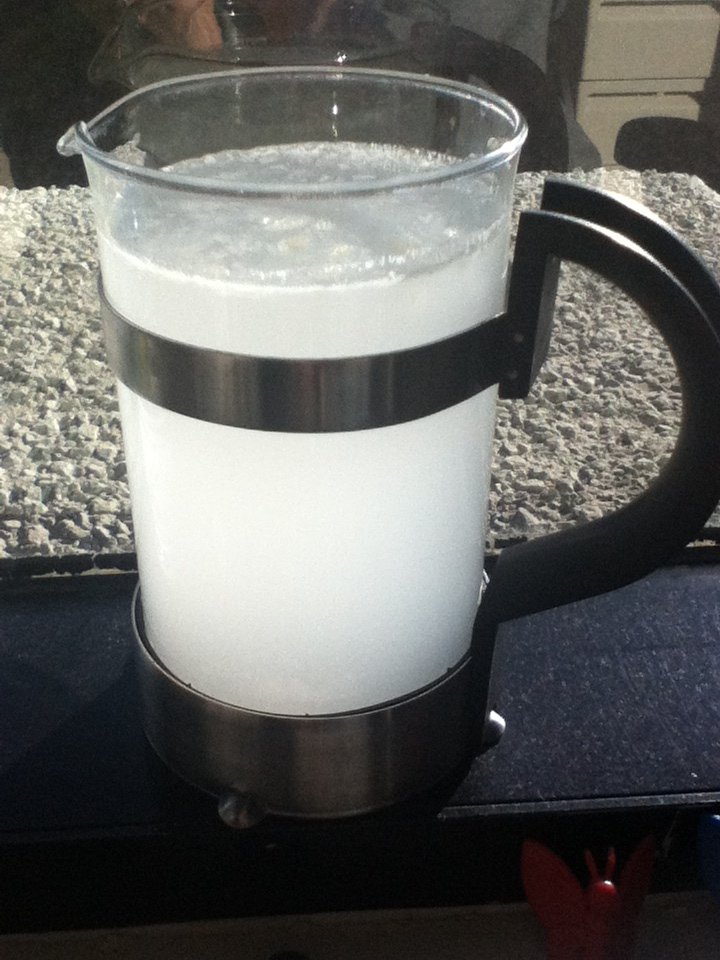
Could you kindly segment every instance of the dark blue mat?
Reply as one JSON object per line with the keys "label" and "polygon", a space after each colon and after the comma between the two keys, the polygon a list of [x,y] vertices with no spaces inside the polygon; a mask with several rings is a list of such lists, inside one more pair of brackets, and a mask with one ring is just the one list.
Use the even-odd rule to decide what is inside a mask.
{"label": "dark blue mat", "polygon": [[141,922],[253,913],[472,902],[518,896],[517,853],[523,837],[531,834],[572,850],[588,843],[630,845],[647,829],[676,830],[678,813],[720,808],[720,568],[714,565],[669,567],[624,590],[505,625],[500,642],[498,707],[509,725],[501,743],[433,796],[374,817],[324,824],[270,822],[247,834],[233,834],[217,822],[214,801],[173,777],[147,746],[140,725],[128,619],[135,574],[7,579],[0,586],[0,780],[0,897],[7,906],[0,931]]}

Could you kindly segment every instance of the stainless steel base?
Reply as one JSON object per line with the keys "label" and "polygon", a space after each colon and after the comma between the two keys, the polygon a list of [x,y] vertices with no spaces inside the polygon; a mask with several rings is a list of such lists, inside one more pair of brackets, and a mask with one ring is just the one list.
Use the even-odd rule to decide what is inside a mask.
{"label": "stainless steel base", "polygon": [[[260,713],[215,700],[178,681],[156,657],[144,635],[138,592],[133,603],[133,621],[137,642],[144,727],[147,737],[159,756],[181,777],[220,798],[220,816],[232,826],[249,826],[268,813],[301,817],[339,817],[367,812],[391,805],[432,787],[455,769],[471,752],[474,711],[484,707],[470,702],[471,674],[469,657],[434,684],[401,700],[355,712],[317,716],[294,716]],[[489,722],[499,737],[502,721],[494,715]]]}

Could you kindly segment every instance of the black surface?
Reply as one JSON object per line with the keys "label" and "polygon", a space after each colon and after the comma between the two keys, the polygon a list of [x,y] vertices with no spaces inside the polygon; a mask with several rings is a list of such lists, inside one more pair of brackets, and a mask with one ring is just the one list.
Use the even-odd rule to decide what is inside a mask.
{"label": "black surface", "polygon": [[501,710],[509,725],[500,746],[475,761],[460,784],[401,808],[359,820],[318,823],[270,821],[250,832],[234,834],[217,821],[214,802],[170,775],[146,744],[140,726],[130,651],[129,606],[135,575],[115,573],[9,580],[0,585],[0,858],[0,930],[49,929],[268,913],[475,902],[521,897],[517,871],[520,843],[526,835],[545,840],[581,864],[582,846],[591,845],[603,856],[608,843],[618,844],[621,855],[648,830],[666,842],[655,882],[672,888],[695,882],[691,837],[694,812],[720,805],[720,568],[704,566],[667,568],[631,587],[504,626],[499,643]]}

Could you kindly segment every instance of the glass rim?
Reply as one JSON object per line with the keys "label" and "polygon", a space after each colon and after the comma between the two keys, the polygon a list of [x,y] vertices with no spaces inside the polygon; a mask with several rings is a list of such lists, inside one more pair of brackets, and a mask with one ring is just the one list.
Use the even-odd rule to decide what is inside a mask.
{"label": "glass rim", "polygon": [[[478,86],[426,74],[370,68],[314,65],[308,66],[262,67],[209,72],[165,79],[132,91],[110,105],[88,122],[78,121],[58,143],[58,150],[64,154],[80,153],[101,165],[127,177],[171,189],[223,196],[273,197],[302,196],[329,197],[378,193],[393,189],[443,182],[471,174],[480,174],[509,162],[518,154],[527,136],[527,123],[518,109],[503,97]],[[491,107],[508,121],[508,135],[497,147],[441,166],[371,181],[360,182],[288,183],[236,183],[184,175],[161,168],[149,168],[124,160],[97,146],[93,138],[93,128],[130,103],[163,88],[208,84],[223,80],[275,76],[287,77],[294,74],[303,77],[357,78],[377,82],[394,80],[413,87],[434,90],[439,94],[454,95],[456,99]]]}

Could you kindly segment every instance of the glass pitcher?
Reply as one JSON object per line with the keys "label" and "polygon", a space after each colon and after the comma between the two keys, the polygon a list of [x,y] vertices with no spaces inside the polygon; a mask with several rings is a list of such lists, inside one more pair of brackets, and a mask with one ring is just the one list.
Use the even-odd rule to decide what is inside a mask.
{"label": "glass pitcher", "polygon": [[[489,695],[494,631],[499,622],[628,583],[668,558],[701,528],[720,496],[720,343],[717,330],[718,288],[704,267],[654,219],[619,200],[561,183],[548,184],[544,211],[522,214],[511,272],[509,254],[513,180],[527,126],[511,103],[475,87],[413,74],[333,67],[291,67],[219,72],[164,81],[139,90],[67,133],[59,148],[83,155],[93,196],[102,271],[101,297],[109,359],[117,375],[142,593],[135,609],[147,735],[171,767],[218,795],[241,823],[250,809],[306,816],[342,815],[385,806],[431,785],[499,732]],[[674,456],[653,488],[628,507],[599,522],[503,552],[481,604],[487,500],[496,396],[525,396],[546,352],[559,262],[564,256],[612,278],[648,310],[676,358],[684,388],[684,424]]]}

